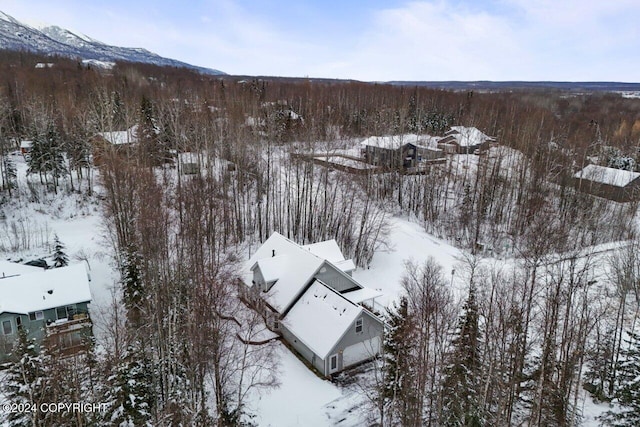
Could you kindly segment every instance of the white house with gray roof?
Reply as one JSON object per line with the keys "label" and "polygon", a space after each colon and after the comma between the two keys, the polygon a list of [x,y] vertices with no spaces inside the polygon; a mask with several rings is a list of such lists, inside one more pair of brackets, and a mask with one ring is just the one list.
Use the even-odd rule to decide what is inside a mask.
{"label": "white house with gray roof", "polygon": [[378,292],[360,285],[351,275],[355,267],[353,261],[345,259],[335,240],[331,240],[302,246],[274,232],[251,257],[245,267],[240,293],[263,314],[269,327],[280,334],[297,352],[323,375],[328,376],[373,357],[380,351],[383,328],[383,321],[371,311],[377,297],[382,295]]}

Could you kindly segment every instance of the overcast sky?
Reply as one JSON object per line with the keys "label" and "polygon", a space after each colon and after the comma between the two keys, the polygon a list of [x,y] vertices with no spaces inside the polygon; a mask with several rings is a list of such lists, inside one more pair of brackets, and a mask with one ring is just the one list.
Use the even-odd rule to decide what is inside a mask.
{"label": "overcast sky", "polygon": [[254,0],[0,0],[0,10],[30,25],[52,24],[85,34],[108,44],[146,48],[156,53],[196,65],[219,69],[230,74],[348,78],[370,81],[406,80],[495,80],[617,81],[640,82],[640,0],[443,0],[429,1],[373,0]]}

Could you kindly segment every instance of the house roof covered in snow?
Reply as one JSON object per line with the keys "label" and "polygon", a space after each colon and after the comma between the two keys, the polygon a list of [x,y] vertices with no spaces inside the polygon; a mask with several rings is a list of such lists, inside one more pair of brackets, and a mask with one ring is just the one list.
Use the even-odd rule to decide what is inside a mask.
{"label": "house roof covered in snow", "polygon": [[4,312],[26,314],[72,304],[91,301],[91,295],[88,275],[84,264],[80,263],[75,265],[14,276],[0,280],[0,313]]}
{"label": "house roof covered in snow", "polygon": [[7,278],[13,276],[33,273],[38,272],[42,272],[44,268],[26,265],[13,262],[0,260],[0,279]]}
{"label": "house roof covered in snow", "polygon": [[308,250],[303,248],[280,234],[275,232],[265,241],[247,263],[249,271],[259,266],[267,282],[277,281],[264,295],[264,299],[275,309],[279,312],[286,310],[320,268],[325,261]]}
{"label": "house roof covered in snow", "polygon": [[383,295],[380,291],[365,287],[365,288],[354,290],[347,292],[343,293],[342,295],[349,300],[354,303],[359,304],[365,301],[371,300],[375,298],[379,297]]}
{"label": "house roof covered in snow", "polygon": [[138,125],[135,125],[130,128],[124,131],[99,132],[98,135],[104,138],[105,140],[114,145],[118,145],[136,143],[138,139],[137,134]]}
{"label": "house roof covered in snow", "polygon": [[491,141],[495,139],[488,136],[478,129],[474,127],[456,126],[452,126],[450,130],[446,133],[444,139],[450,137],[454,138],[457,144],[463,147],[475,146],[482,144],[487,141]]}
{"label": "house roof covered in snow", "polygon": [[33,141],[29,140],[22,140],[20,144],[20,148],[29,149],[33,147]]}
{"label": "house roof covered in snow", "polygon": [[318,356],[325,359],[347,330],[362,313],[363,308],[347,299],[320,281],[316,279],[289,312],[283,320],[287,328],[302,342]]}
{"label": "house roof covered in snow", "polygon": [[335,239],[330,240],[304,245],[303,248],[308,250],[317,256],[330,262],[341,270],[344,271],[352,271],[356,269],[355,265],[351,259],[346,260]]}
{"label": "house roof covered in snow", "polygon": [[433,149],[437,149],[437,142],[438,138],[427,135],[406,134],[402,135],[372,136],[361,142],[361,145],[390,149],[397,149],[405,145],[410,143],[423,148]]}
{"label": "house roof covered in snow", "polygon": [[[345,260],[335,240],[326,241],[304,246],[299,245],[276,232],[263,243],[246,264],[245,272],[252,271],[256,268],[260,269],[266,283],[276,282],[267,292],[262,294],[263,298],[275,309],[281,313],[286,311],[327,261],[340,270],[345,271],[351,271],[356,268],[352,260]],[[246,277],[245,282],[248,286],[252,279]]]}
{"label": "house roof covered in snow", "polygon": [[573,178],[584,179],[602,184],[612,185],[618,187],[624,187],[626,186],[636,179],[640,177],[640,173],[618,169],[595,165],[591,164],[575,174]]}

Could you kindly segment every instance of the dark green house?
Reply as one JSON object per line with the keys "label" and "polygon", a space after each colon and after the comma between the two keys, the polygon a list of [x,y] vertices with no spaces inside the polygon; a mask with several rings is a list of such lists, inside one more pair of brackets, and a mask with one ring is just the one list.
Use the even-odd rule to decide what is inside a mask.
{"label": "dark green house", "polygon": [[[12,271],[4,271],[0,277],[0,363],[11,359],[12,355],[13,345],[18,336],[18,329],[25,328],[28,339],[35,339],[38,349],[46,339],[49,348],[54,348],[66,354],[70,354],[83,349],[86,342],[85,337],[92,335],[92,325],[89,315],[89,305],[91,298],[88,275],[84,263],[48,270],[40,269],[25,271],[22,265]],[[11,270],[9,263],[3,263],[0,267]]]}

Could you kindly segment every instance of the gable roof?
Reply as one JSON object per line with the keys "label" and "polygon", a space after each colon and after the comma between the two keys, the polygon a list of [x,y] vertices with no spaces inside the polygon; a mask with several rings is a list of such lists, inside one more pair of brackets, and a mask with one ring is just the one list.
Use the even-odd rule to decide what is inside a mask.
{"label": "gable roof", "polygon": [[605,184],[618,187],[624,187],[626,186],[636,179],[640,177],[640,173],[618,169],[600,166],[591,164],[575,174],[573,178],[583,179],[602,184]]}
{"label": "gable roof", "polygon": [[437,140],[438,138],[427,135],[406,134],[402,135],[372,136],[361,142],[361,145],[395,150],[405,145],[410,143],[422,148],[437,149]]}
{"label": "gable roof", "polygon": [[124,131],[99,132],[98,135],[100,136],[110,143],[114,145],[130,144],[138,142],[137,130],[139,125],[135,125],[130,128]]}
{"label": "gable roof", "polygon": [[[265,293],[261,295],[274,309],[281,313],[287,309],[310,281],[325,261],[319,257],[278,233],[274,232],[260,247],[248,261],[246,270],[253,270],[258,266],[268,282],[276,280],[275,284]],[[262,271],[263,266],[267,271]]]}
{"label": "gable roof", "polygon": [[291,333],[322,359],[326,358],[347,330],[362,313],[363,308],[345,298],[319,280],[315,280],[291,309],[282,321]]}
{"label": "gable roof", "polygon": [[475,127],[456,126],[452,126],[450,130],[446,134],[444,139],[448,137],[452,137],[459,146],[464,147],[474,146],[482,144],[487,141],[494,140],[494,138],[488,136]]}
{"label": "gable roof", "polygon": [[345,259],[335,239],[324,241],[302,246],[303,248],[308,250],[317,256],[328,261],[341,270],[346,272],[355,270],[356,266],[351,259]]}
{"label": "gable roof", "polygon": [[79,263],[70,266],[30,273],[7,278],[0,280],[0,313],[7,312],[24,314],[72,304],[91,301],[91,295],[88,276],[84,263]]}
{"label": "gable roof", "polygon": [[262,298],[279,313],[285,313],[301,294],[314,277],[323,266],[327,265],[339,271],[359,286],[352,278],[344,273],[355,270],[355,265],[352,260],[346,260],[335,240],[330,240],[302,246],[285,237],[275,231],[258,249],[249,260],[245,266],[245,272],[244,281],[247,286],[252,286],[251,272],[258,267],[266,283],[275,283],[267,292],[261,293]]}

